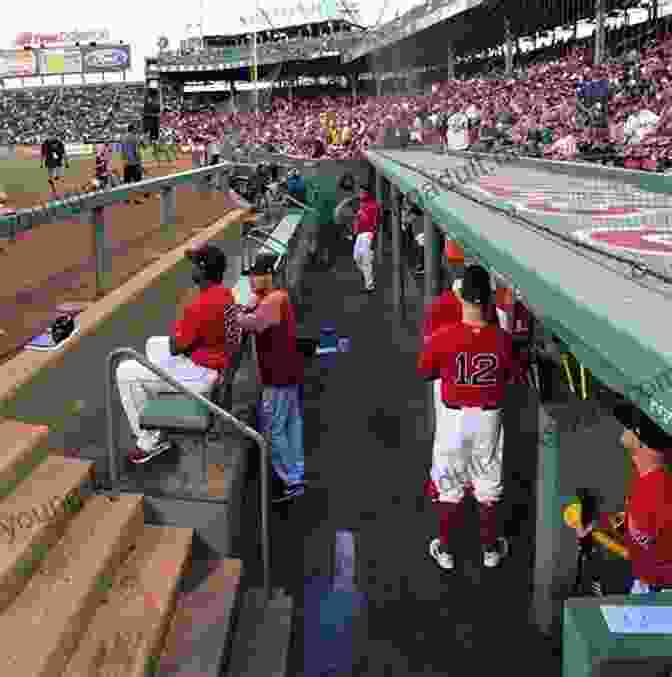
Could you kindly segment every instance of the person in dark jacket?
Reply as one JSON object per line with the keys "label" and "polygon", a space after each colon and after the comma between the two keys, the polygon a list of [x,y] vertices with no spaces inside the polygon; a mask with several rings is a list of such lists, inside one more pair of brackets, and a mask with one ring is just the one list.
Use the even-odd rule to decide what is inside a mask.
{"label": "person in dark jacket", "polygon": [[296,168],[291,168],[287,181],[287,191],[289,195],[300,203],[305,204],[306,190],[304,178],[301,176]]}
{"label": "person in dark jacket", "polygon": [[55,134],[51,134],[43,143],[41,149],[41,157],[42,167],[46,167],[48,171],[48,180],[52,193],[56,194],[56,182],[63,178],[63,165],[69,168],[69,164],[64,143]]}

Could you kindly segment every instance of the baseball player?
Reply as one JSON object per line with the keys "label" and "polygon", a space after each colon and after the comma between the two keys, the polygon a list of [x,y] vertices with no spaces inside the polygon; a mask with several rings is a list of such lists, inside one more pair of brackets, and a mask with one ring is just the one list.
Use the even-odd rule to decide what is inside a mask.
{"label": "baseball player", "polygon": [[362,187],[360,191],[360,206],[353,227],[353,233],[355,237],[353,256],[356,264],[363,276],[365,285],[365,292],[370,293],[375,291],[374,271],[373,264],[374,256],[372,245],[376,232],[382,221],[382,209],[368,188]]}
{"label": "baseball player", "polygon": [[47,168],[48,174],[48,181],[53,194],[56,195],[56,182],[63,178],[63,164],[69,169],[69,162],[64,144],[55,134],[51,134],[43,143],[41,149],[41,166]]}
{"label": "baseball player", "polygon": [[[624,403],[614,408],[614,416],[624,428],[621,438],[621,444],[630,454],[635,471],[624,512],[625,540],[632,569],[632,579],[629,594],[643,594],[672,589],[672,475],[666,467],[671,461],[672,438],[653,421],[632,404]],[[577,528],[577,536],[582,539],[594,528],[608,529],[610,515],[604,512],[595,523]]]}
{"label": "baseball player", "polygon": [[450,532],[462,525],[464,491],[471,489],[479,505],[481,543],[483,547],[483,562],[486,567],[496,567],[508,552],[508,540],[499,534],[497,505],[502,493],[502,456],[503,446],[502,405],[505,388],[513,373],[513,349],[511,336],[487,318],[493,301],[490,276],[482,266],[468,266],[461,284],[454,286],[461,308],[461,320],[441,326],[425,339],[418,361],[419,371],[427,380],[441,380],[441,407],[437,407],[436,432],[430,480],[433,501],[438,505],[440,517],[440,536],[431,541],[429,551],[440,567],[446,570],[454,569],[454,556],[450,549]]}

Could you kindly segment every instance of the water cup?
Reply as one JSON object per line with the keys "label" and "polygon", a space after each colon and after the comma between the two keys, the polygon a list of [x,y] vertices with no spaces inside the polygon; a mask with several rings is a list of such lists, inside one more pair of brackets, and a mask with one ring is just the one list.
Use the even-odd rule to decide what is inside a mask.
{"label": "water cup", "polygon": [[346,353],[350,351],[350,337],[340,337],[338,341],[338,348],[340,353]]}
{"label": "water cup", "polygon": [[326,325],[321,328],[320,333],[320,348],[338,348],[338,337],[336,334],[336,329],[332,326]]}

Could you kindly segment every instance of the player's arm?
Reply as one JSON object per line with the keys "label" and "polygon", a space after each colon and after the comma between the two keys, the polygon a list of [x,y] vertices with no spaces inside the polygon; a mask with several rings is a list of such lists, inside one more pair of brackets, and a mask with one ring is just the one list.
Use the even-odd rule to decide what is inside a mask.
{"label": "player's arm", "polygon": [[198,315],[191,304],[185,307],[182,318],[175,323],[175,327],[173,335],[169,339],[169,348],[171,355],[189,355],[195,348],[201,337]]}
{"label": "player's arm", "polygon": [[440,360],[442,356],[442,336],[444,332],[440,330],[427,337],[419,354],[417,367],[420,374],[426,381],[434,381],[440,377]]}
{"label": "player's arm", "polygon": [[257,333],[261,333],[265,331],[270,327],[278,325],[282,320],[282,312],[283,296],[277,292],[266,296],[253,310],[241,312],[238,317],[238,323],[243,330]]}

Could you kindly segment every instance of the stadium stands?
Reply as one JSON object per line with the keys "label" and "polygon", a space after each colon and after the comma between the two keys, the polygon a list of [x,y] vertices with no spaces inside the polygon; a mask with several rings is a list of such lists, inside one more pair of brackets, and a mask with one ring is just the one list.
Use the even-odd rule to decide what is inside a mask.
{"label": "stadium stands", "polygon": [[[165,100],[161,126],[166,136],[181,144],[197,143],[238,131],[237,145],[247,147],[257,144],[294,157],[359,158],[369,146],[383,143],[390,129],[408,128],[415,143],[437,143],[436,114],[470,113],[469,145],[475,150],[495,150],[505,146],[526,154],[555,159],[592,159],[642,169],[667,169],[672,163],[672,94],[671,73],[672,38],[653,44],[635,55],[639,63],[638,82],[629,81],[623,59],[592,67],[590,49],[576,49],[563,57],[535,63],[528,54],[528,65],[513,78],[477,77],[442,81],[427,95],[360,97],[354,106],[351,96],[280,98],[276,97],[270,109],[256,118],[252,112],[194,113],[180,111],[176,99]],[[142,85],[113,84],[6,91],[0,93],[0,143],[35,143],[54,124],[63,127],[66,142],[118,138],[130,121],[141,118],[144,89]],[[610,86],[608,124],[601,132],[585,122],[577,111],[577,86],[582,80],[608,79]],[[337,129],[342,131],[328,143],[320,122],[320,112],[335,111]]]}

